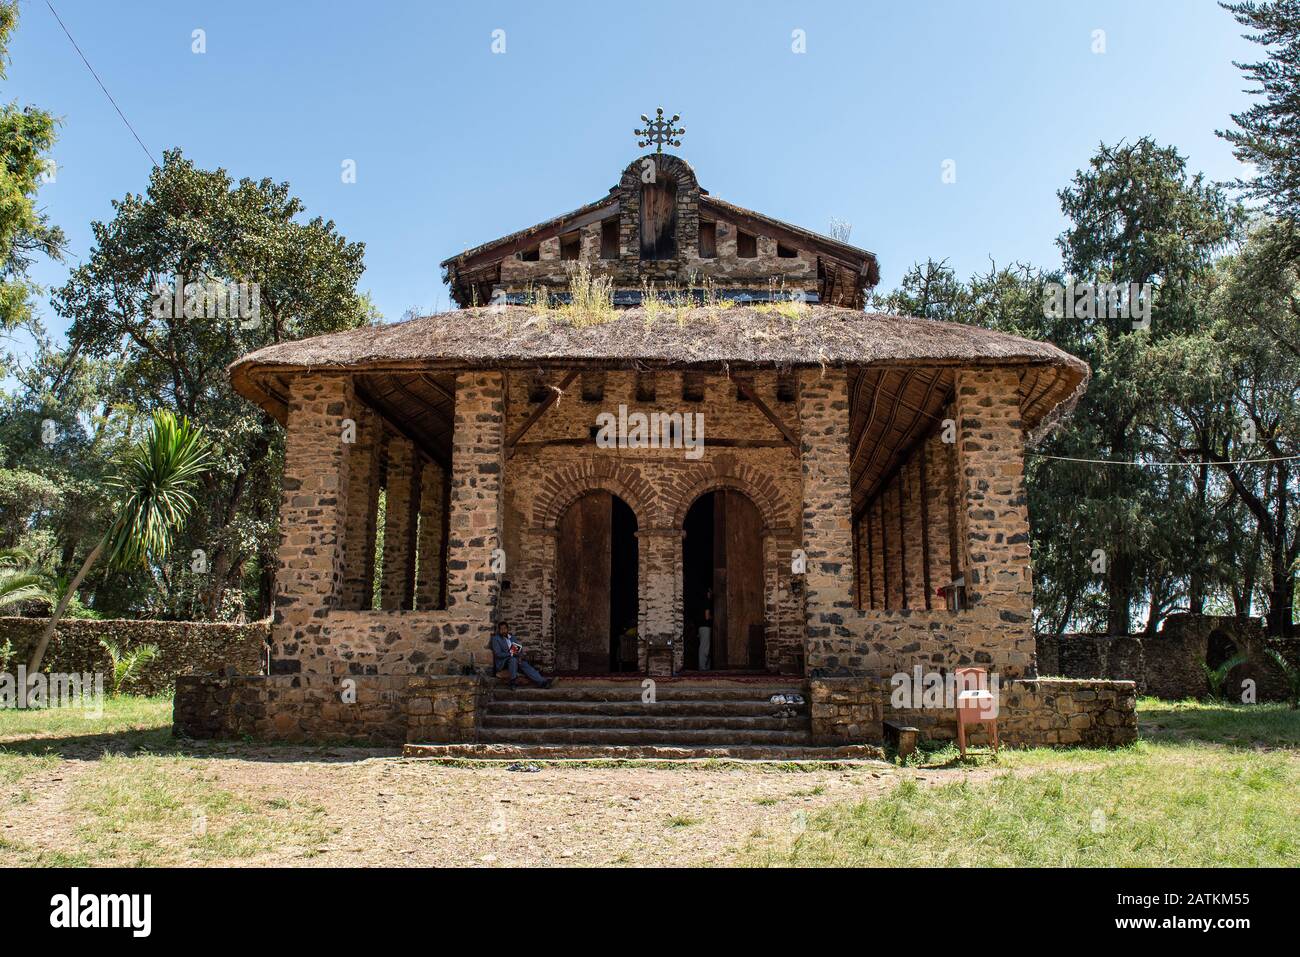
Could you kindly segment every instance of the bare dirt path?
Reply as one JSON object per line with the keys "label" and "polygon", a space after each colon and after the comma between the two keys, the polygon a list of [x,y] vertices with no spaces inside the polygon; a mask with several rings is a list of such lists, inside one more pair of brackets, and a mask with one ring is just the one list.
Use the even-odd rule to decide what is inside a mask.
{"label": "bare dirt path", "polygon": [[[182,760],[169,774],[200,777],[205,788],[233,794],[272,815],[293,815],[298,807],[320,808],[321,837],[303,842],[300,834],[269,842],[254,855],[228,859],[189,850],[185,833],[167,840],[167,863],[303,866],[460,866],[673,865],[726,864],[750,837],[797,835],[809,815],[828,805],[879,795],[908,777],[927,783],[986,777],[993,770],[901,769],[882,763],[794,771],[759,765],[713,767],[544,765],[534,772],[508,770],[504,764],[455,765],[400,758],[385,752],[234,748]],[[88,756],[29,771],[20,782],[1,788],[0,836],[31,853],[82,850],[95,863],[133,863],[122,851],[85,842],[83,805],[87,792],[109,785],[105,775],[130,776],[130,768],[106,769]]]}

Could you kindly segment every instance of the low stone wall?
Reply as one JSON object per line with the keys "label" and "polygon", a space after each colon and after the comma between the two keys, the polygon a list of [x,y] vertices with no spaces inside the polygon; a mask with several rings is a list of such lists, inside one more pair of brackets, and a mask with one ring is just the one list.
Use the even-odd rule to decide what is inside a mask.
{"label": "low stone wall", "polygon": [[1139,693],[1174,700],[1205,697],[1210,691],[1203,667],[1209,659],[1216,663],[1242,653],[1248,660],[1229,671],[1225,691],[1233,700],[1241,697],[1245,681],[1253,681],[1257,700],[1285,700],[1288,688],[1284,676],[1264,651],[1272,647],[1293,661],[1300,662],[1300,641],[1282,642],[1268,639],[1260,619],[1201,615],[1179,614],[1169,616],[1155,636],[1135,635],[1070,634],[1037,636],[1038,674],[1076,678],[1107,678],[1134,681]]}
{"label": "low stone wall", "polygon": [[247,737],[262,740],[299,741],[361,741],[376,745],[399,745],[407,741],[473,743],[477,738],[477,719],[485,682],[475,676],[372,676],[336,677],[313,674],[288,675],[184,676],[177,678],[173,723],[174,735],[202,739],[223,739]]}
{"label": "low stone wall", "polygon": [[[263,671],[269,628],[269,621],[243,624],[174,621],[66,619],[60,622],[42,663],[42,671],[71,673],[108,672],[111,660],[99,641],[104,638],[127,649],[144,644],[156,644],[160,655],[141,669],[139,674],[125,690],[135,693],[158,693],[170,688],[181,674],[217,674],[233,668],[236,673],[257,674]],[[9,640],[15,653],[10,669],[26,661],[48,622],[43,618],[0,617],[0,645]]]}
{"label": "low stone wall", "polygon": [[[1023,679],[1004,683],[1000,687],[999,711],[997,717],[1000,743],[1020,747],[1048,746],[1111,747],[1132,744],[1137,738],[1136,687],[1132,681]],[[887,681],[881,691],[884,703],[883,716],[886,721],[917,727],[922,738],[937,741],[955,740],[957,735],[955,714],[952,708],[893,708],[890,703],[890,688]],[[988,743],[988,737],[982,726],[967,738],[977,744]]]}
{"label": "low stone wall", "polygon": [[883,737],[882,718],[882,699],[878,683],[875,679],[862,677],[815,678],[808,681],[809,703],[814,742],[819,745],[838,745],[880,741]]}

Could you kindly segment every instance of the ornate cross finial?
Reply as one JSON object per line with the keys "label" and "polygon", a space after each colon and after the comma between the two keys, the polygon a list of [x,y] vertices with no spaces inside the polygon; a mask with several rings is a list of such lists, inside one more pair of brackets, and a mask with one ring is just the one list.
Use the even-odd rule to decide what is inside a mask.
{"label": "ornate cross finial", "polygon": [[646,138],[638,141],[638,146],[643,148],[652,144],[656,144],[656,153],[662,153],[662,146],[666,144],[676,147],[681,147],[681,141],[674,138],[686,132],[684,128],[674,128],[673,124],[680,120],[680,116],[675,114],[668,120],[664,120],[664,111],[659,107],[653,120],[644,114],[640,116],[646,128],[634,130],[634,135]]}

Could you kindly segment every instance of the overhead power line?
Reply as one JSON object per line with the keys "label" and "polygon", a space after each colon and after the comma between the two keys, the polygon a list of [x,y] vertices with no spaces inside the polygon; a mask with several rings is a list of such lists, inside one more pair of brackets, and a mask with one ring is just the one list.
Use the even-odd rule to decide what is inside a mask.
{"label": "overhead power line", "polygon": [[1048,455],[1030,451],[1025,454],[1040,458],[1061,461],[1089,464],[1130,466],[1143,467],[1191,467],[1225,465],[1260,464],[1300,460],[1300,455],[1263,458],[1212,461],[1136,461],[1084,458]]}
{"label": "overhead power line", "polygon": [[118,105],[80,48],[53,6],[50,0],[46,0],[47,6],[87,68],[121,119],[151,162],[154,167],[159,166],[156,161]]}

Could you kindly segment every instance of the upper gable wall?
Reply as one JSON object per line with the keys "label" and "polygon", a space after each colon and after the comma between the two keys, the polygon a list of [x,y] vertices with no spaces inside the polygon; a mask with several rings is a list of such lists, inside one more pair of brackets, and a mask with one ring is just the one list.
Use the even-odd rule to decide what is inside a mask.
{"label": "upper gable wall", "polygon": [[[509,238],[494,256],[493,244],[447,262],[447,278],[461,306],[498,301],[521,301],[541,288],[564,294],[576,269],[584,263],[593,277],[610,277],[616,292],[640,293],[649,286],[659,293],[677,288],[697,288],[709,281],[719,289],[785,297],[798,293],[816,301],[861,308],[864,287],[873,277],[864,276],[863,263],[827,254],[815,237],[709,198],[689,164],[676,155],[651,153],[637,158],[625,168],[608,199]],[[643,191],[648,182],[675,186],[673,237],[674,254],[666,258],[642,258],[641,216]],[[702,227],[710,231],[713,255],[700,245]],[[607,228],[617,231],[616,247],[601,233]]]}

